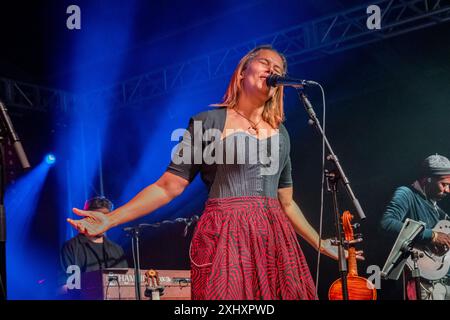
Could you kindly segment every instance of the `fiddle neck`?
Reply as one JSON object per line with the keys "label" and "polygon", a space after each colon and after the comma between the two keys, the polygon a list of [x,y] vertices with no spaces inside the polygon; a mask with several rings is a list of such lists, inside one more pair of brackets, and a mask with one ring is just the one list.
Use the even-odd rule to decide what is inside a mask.
{"label": "fiddle neck", "polygon": [[348,275],[353,276],[358,276],[357,264],[356,255],[356,250],[353,246],[348,249]]}

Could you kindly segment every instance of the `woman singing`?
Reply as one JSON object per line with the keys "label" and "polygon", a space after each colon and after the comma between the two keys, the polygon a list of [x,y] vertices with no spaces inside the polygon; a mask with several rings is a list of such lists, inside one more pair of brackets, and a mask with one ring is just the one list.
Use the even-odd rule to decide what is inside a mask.
{"label": "woman singing", "polygon": [[293,183],[291,175],[290,144],[288,132],[282,123],[284,119],[283,102],[283,87],[267,87],[266,78],[271,74],[285,75],[287,66],[285,57],[269,46],[262,46],[252,50],[241,59],[233,74],[222,103],[216,105],[214,109],[195,115],[190,119],[189,126],[165,173],[154,183],[144,189],[126,204],[107,215],[75,209],[74,213],[87,217],[81,220],[67,220],[78,230],[89,235],[102,233],[111,228],[146,215],[166,204],[182,193],[199,172],[209,191],[205,209],[195,229],[190,249],[192,286],[192,299],[316,299],[314,284],[306,261],[297,239],[296,232],[316,249],[320,249],[322,253],[337,259],[337,252],[328,240],[320,240],[318,235],[305,218],[299,207],[293,200]]}

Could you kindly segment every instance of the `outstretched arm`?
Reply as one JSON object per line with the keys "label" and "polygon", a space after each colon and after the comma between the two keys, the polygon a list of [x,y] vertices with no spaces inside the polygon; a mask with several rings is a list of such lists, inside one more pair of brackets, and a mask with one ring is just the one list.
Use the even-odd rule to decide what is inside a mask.
{"label": "outstretched arm", "polygon": [[[278,197],[284,211],[288,217],[296,233],[303,237],[312,247],[324,254],[336,260],[338,259],[337,247],[331,245],[330,239],[322,240],[314,228],[309,223],[299,207],[293,199],[293,187],[278,188]],[[363,260],[362,251],[356,251],[358,261],[359,260]],[[320,249],[319,246],[319,238],[320,240]]]}
{"label": "outstretched arm", "polygon": [[137,194],[132,200],[108,214],[103,214],[98,212],[73,209],[74,213],[87,218],[78,220],[67,219],[69,223],[81,232],[91,236],[100,234],[111,228],[130,221],[134,220],[152,212],[168,203],[183,192],[186,187],[189,183],[187,180],[169,172],[165,172],[158,181],[150,185]]}

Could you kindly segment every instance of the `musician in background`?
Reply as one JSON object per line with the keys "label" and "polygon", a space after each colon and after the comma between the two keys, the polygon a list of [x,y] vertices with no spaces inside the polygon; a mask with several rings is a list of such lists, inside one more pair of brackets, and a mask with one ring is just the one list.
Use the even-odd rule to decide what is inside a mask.
{"label": "musician in background", "polygon": [[[426,228],[417,238],[417,244],[431,246],[435,246],[446,251],[450,248],[450,235],[442,232],[433,231],[434,226],[441,220],[448,220],[449,216],[437,205],[437,202],[445,198],[450,192],[450,163],[449,159],[443,156],[436,154],[428,157],[423,161],[420,176],[412,185],[399,187],[395,192],[381,220],[381,227],[386,231],[396,235],[400,232],[404,222],[407,218],[417,221],[421,221],[426,224]],[[450,272],[447,272],[447,276],[435,281],[428,280],[423,278],[420,278],[422,299],[427,300],[450,300]],[[415,285],[413,281],[409,280],[406,286],[406,292],[408,299],[412,300],[416,299],[415,289]]]}
{"label": "musician in background", "polygon": [[[64,274],[68,266],[73,265],[77,265],[80,269],[81,273],[100,270],[107,268],[128,268],[128,264],[123,250],[119,245],[108,239],[104,233],[94,236],[90,236],[81,233],[69,240],[64,244],[60,254],[61,263]],[[84,210],[100,212],[106,214],[112,211],[113,205],[111,201],[104,197],[93,197],[85,202]]]}

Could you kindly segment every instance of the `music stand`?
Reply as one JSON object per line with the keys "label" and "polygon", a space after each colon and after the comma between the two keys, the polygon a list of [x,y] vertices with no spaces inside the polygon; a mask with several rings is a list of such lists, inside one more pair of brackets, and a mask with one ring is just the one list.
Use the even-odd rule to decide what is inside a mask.
{"label": "music stand", "polygon": [[420,287],[420,273],[417,264],[417,258],[418,260],[417,252],[412,249],[416,238],[425,228],[425,222],[417,221],[407,218],[404,223],[401,230],[389,255],[381,272],[381,277],[386,280],[390,279],[393,280],[398,280],[409,257],[411,257],[414,263],[414,268],[412,272],[412,276],[415,280],[416,284],[416,295],[418,300],[421,300]]}

